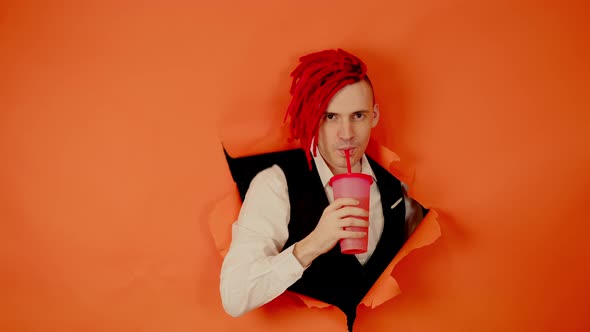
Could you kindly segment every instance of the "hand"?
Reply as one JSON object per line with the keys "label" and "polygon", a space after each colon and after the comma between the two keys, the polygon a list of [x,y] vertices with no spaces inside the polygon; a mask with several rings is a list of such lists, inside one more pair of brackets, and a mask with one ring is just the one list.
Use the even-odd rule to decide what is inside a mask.
{"label": "hand", "polygon": [[361,238],[367,236],[367,232],[361,232],[344,230],[344,227],[352,226],[361,227],[369,227],[369,222],[360,218],[369,216],[368,211],[354,206],[360,204],[357,200],[350,198],[338,198],[325,209],[315,229],[307,237],[295,244],[293,253],[303,266],[308,266],[316,258],[320,255],[327,252],[333,248],[340,239],[347,238]]}

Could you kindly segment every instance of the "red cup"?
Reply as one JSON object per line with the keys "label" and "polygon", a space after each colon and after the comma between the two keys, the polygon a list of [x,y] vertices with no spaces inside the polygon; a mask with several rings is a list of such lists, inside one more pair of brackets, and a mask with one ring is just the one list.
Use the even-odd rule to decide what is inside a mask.
{"label": "red cup", "polygon": [[[333,189],[334,199],[343,198],[353,198],[359,201],[358,207],[370,212],[370,187],[373,181],[372,177],[368,175],[360,173],[352,173],[348,174],[340,174],[333,177],[329,182]],[[345,227],[344,230],[359,231],[366,232],[367,236],[362,238],[346,239],[340,239],[341,254],[358,254],[367,252],[368,239],[368,227]],[[368,221],[368,216],[366,217],[359,217]]]}

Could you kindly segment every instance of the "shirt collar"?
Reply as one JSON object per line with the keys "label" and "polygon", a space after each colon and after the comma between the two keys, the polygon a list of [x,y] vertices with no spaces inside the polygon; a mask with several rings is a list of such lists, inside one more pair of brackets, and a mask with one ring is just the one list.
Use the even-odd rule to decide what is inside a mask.
{"label": "shirt collar", "polygon": [[[334,175],[327,165],[322,155],[318,150],[317,156],[313,156],[313,151],[310,152],[312,156],[320,177],[323,187],[325,188],[329,185],[329,181]],[[371,176],[375,184],[377,180],[365,154],[363,154],[361,161],[361,173]]]}

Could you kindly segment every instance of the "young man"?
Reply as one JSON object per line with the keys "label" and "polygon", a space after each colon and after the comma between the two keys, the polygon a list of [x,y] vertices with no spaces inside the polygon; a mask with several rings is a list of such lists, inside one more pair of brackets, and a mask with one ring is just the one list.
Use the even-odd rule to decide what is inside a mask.
{"label": "young man", "polygon": [[[406,195],[403,185],[384,169],[365,155],[372,128],[378,124],[380,113],[364,63],[354,55],[339,49],[313,53],[301,58],[299,66],[293,71],[292,100],[287,112],[291,119],[291,134],[293,139],[300,139],[303,150],[294,150],[279,162],[257,174],[251,182],[238,218],[232,229],[232,243],[222,265],[220,289],[224,308],[231,316],[237,316],[263,305],[288,290],[310,296],[338,307],[346,314],[350,331],[355,318],[357,306],[407,239],[409,229],[422,219],[422,208]],[[371,186],[369,223],[361,218],[369,213],[355,205],[359,203],[350,197],[334,200],[332,189],[328,183],[333,176],[347,172],[345,150],[350,152],[352,171],[370,175],[374,180]],[[367,233],[343,230],[347,226],[368,227],[368,251],[362,254],[348,255],[340,253],[338,241],[343,238],[363,238]]]}

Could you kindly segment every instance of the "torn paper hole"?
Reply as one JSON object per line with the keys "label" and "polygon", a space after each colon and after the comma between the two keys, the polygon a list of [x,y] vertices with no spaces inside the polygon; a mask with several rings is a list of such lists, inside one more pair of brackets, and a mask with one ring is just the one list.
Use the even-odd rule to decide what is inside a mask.
{"label": "torn paper hole", "polygon": [[[402,293],[397,282],[392,275],[395,266],[412,251],[433,244],[442,234],[437,220],[438,214],[435,210],[431,209],[382,274],[360,303],[372,309]],[[209,228],[217,249],[223,258],[226,254],[231,242],[231,226],[237,218],[241,204],[239,191],[235,188],[225,196],[214,204],[208,216]],[[367,150],[367,154],[382,165],[390,165],[387,169],[401,181],[411,186],[414,179],[414,169],[404,170],[396,166],[400,159],[397,155],[390,150],[372,141]],[[327,308],[333,305],[304,295],[288,291],[286,292],[298,297],[307,308]]]}

